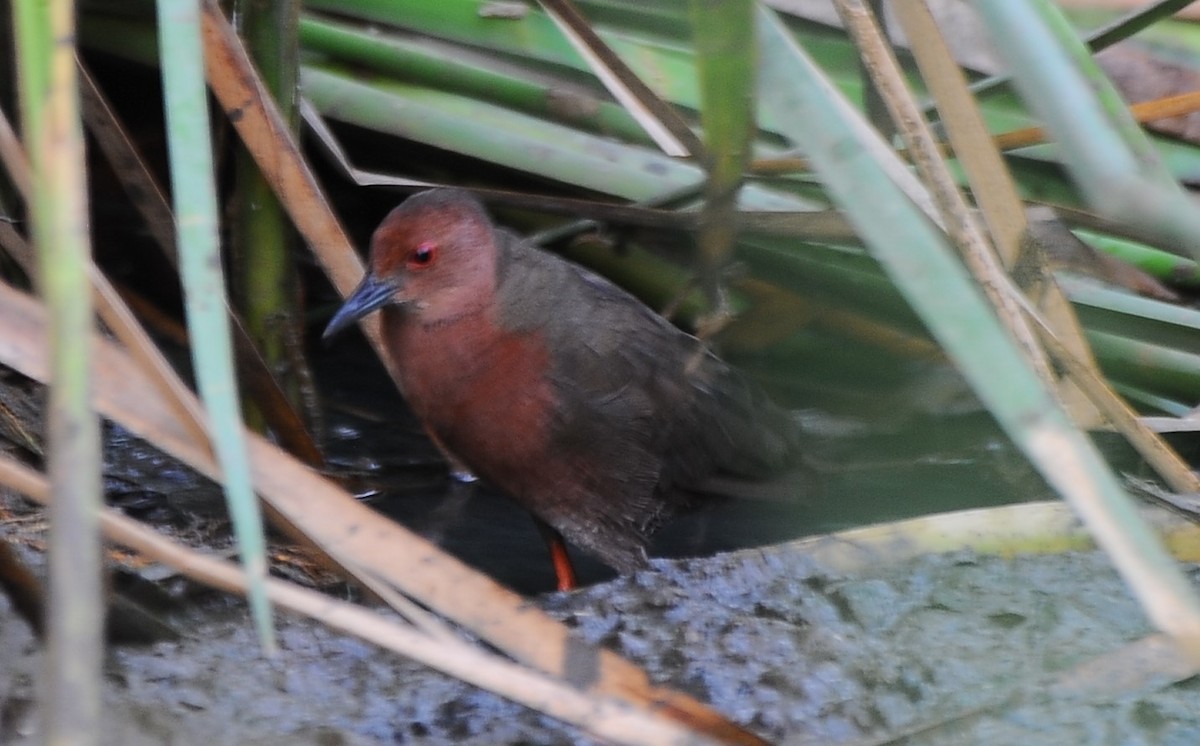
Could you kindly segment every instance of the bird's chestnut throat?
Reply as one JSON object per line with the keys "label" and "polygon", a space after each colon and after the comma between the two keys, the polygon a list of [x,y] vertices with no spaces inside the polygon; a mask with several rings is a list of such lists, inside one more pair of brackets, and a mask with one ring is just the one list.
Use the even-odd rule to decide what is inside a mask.
{"label": "bird's chestnut throat", "polygon": [[[550,442],[553,412],[559,404],[547,375],[551,359],[543,335],[532,331],[516,332],[501,327],[488,309],[428,320],[402,307],[385,307],[382,318],[384,339],[392,358],[401,361],[402,386],[411,409],[453,453],[461,456],[482,476],[493,478],[518,467]],[[486,453],[486,464],[465,454]]]}

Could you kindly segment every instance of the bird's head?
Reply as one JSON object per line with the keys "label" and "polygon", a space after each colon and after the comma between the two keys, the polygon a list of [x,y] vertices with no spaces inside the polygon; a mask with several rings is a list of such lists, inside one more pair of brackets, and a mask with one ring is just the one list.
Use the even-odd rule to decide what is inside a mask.
{"label": "bird's head", "polygon": [[367,273],[328,324],[323,336],[327,339],[373,311],[388,305],[399,305],[429,321],[446,320],[488,305],[495,290],[497,252],[496,235],[488,215],[476,199],[461,190],[437,189],[415,194],[388,214],[373,234]]}

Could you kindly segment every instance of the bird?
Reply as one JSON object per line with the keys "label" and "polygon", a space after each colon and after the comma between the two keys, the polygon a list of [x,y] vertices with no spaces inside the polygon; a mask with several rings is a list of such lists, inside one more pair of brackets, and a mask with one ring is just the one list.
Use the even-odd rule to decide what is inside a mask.
{"label": "bird", "polygon": [[560,536],[624,575],[647,566],[646,543],[655,529],[672,514],[693,504],[711,479],[732,477],[754,480],[784,471],[799,459],[800,431],[792,413],[772,402],[762,389],[712,352],[703,341],[679,329],[611,281],[494,225],[481,203],[465,189],[437,188],[414,194],[388,213],[372,235],[366,274],[330,320],[322,336],[327,340],[370,313],[380,311],[383,346],[398,372],[398,385],[411,410],[445,451],[533,514],[549,538],[560,590],[576,584]]}

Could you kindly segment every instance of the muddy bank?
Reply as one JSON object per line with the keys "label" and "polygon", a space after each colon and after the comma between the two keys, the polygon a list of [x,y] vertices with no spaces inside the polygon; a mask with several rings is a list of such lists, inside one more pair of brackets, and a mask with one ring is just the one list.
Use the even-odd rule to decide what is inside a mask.
{"label": "muddy bank", "polygon": [[[590,641],[606,645],[646,667],[653,679],[692,693],[769,739],[790,743],[872,743],[908,733],[908,743],[1137,744],[1200,743],[1200,681],[1142,683],[1130,691],[1078,692],[1052,686],[1057,676],[1152,631],[1104,557],[1092,552],[1008,560],[961,553],[919,559],[851,577],[829,572],[798,552],[752,550],[706,559],[655,562],[654,569],[570,594],[543,596],[540,603]],[[111,651],[107,668],[105,744],[411,744],[586,743],[578,730],[291,616],[279,621],[282,653],[276,661],[261,660],[241,602],[212,598],[175,620],[188,634],[182,641]],[[0,613],[0,743],[37,744],[34,682],[39,659],[29,633],[5,605]]]}

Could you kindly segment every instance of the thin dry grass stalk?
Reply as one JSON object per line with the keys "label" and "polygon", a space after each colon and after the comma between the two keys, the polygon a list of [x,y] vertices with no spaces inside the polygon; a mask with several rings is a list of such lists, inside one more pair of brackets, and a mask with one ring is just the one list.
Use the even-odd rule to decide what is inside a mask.
{"label": "thin dry grass stalk", "polygon": [[587,20],[570,0],[540,0],[541,5],[560,30],[613,96],[643,128],[666,154],[675,157],[704,157],[703,144],[680,115],[648,87],[593,30]]}
{"label": "thin dry grass stalk", "polygon": [[[88,273],[93,289],[98,313],[105,323],[145,368],[156,386],[160,386],[197,442],[206,444],[208,440],[201,409],[180,379],[120,296],[94,262],[89,261]],[[29,162],[19,142],[13,142],[4,152],[5,165],[17,184],[30,184]],[[14,231],[5,245],[12,257],[30,277],[36,277],[37,267],[32,261],[32,251],[21,245],[20,237]],[[0,111],[0,132],[10,127]],[[32,193],[24,189],[21,194],[27,202],[32,198]],[[85,74],[81,79],[85,87],[91,81]]]}
{"label": "thin dry grass stalk", "polygon": [[[1076,356],[1095,365],[1072,307],[1046,270],[1039,251],[1024,251],[1028,223],[1015,184],[988,132],[986,125],[959,66],[923,0],[904,0],[896,4],[897,17],[913,41],[912,52],[942,115],[952,147],[962,165],[990,233],[994,248],[987,252],[970,252],[968,264],[981,282],[987,283],[986,272],[1006,282],[1005,270],[1012,271],[1018,262],[1033,269],[1026,274],[1035,279],[1026,289]],[[1105,424],[1095,407],[1069,378],[1058,382],[1056,391],[1076,422],[1083,428],[1096,428]],[[1025,348],[1044,366],[1044,354],[1025,321],[1015,319],[1021,314],[1006,298],[997,298],[993,280],[989,296]]]}
{"label": "thin dry grass stalk", "polygon": [[1007,276],[997,257],[995,248],[960,191],[938,150],[936,139],[910,92],[898,62],[869,9],[860,0],[838,0],[837,7],[846,28],[856,42],[873,82],[913,157],[918,172],[929,188],[950,237],[958,247],[968,268],[983,288],[1002,322],[1025,354],[1030,364],[1049,386],[1056,381],[1045,355],[1016,302],[1001,291],[1001,283]]}
{"label": "thin dry grass stalk", "polygon": [[[85,123],[130,199],[143,218],[150,233],[173,266],[178,266],[174,232],[174,215],[157,181],[100,88],[96,85],[85,65],[78,61]],[[247,393],[267,418],[275,434],[288,450],[314,466],[323,465],[323,458],[299,414],[288,400],[246,331],[239,316],[229,308],[229,316],[239,373]]]}
{"label": "thin dry grass stalk", "polygon": [[[347,296],[363,277],[363,265],[327,202],[315,177],[305,162],[281,115],[271,100],[232,28],[214,0],[206,0],[203,8],[207,77],[213,92],[296,226],[312,250],[326,273],[340,293]],[[377,320],[368,317],[360,324],[377,351],[382,349]]]}

